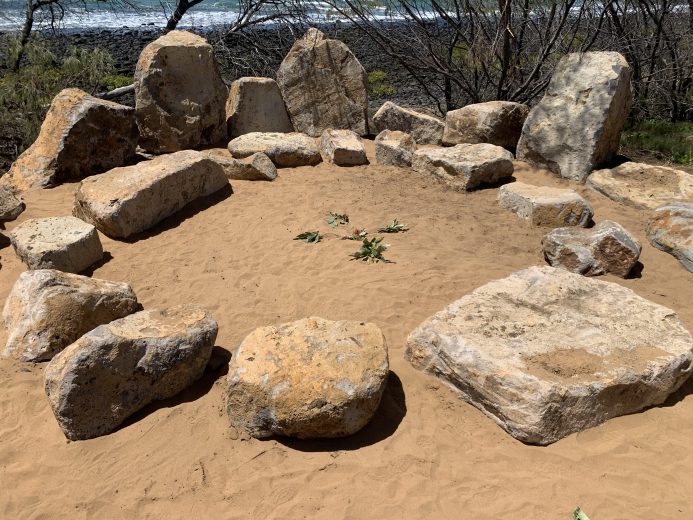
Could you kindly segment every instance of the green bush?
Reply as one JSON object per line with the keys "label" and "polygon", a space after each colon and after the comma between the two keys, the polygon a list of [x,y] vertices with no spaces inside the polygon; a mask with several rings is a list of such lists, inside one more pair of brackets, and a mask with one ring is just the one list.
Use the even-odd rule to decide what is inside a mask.
{"label": "green bush", "polygon": [[123,75],[107,75],[102,78],[100,83],[104,90],[109,91],[119,88],[127,86],[133,83],[134,79],[131,77]]}
{"label": "green bush", "polygon": [[387,73],[379,69],[375,69],[369,73],[367,78],[369,87],[370,94],[374,97],[379,98],[392,96],[396,93],[396,89],[389,83]]}
{"label": "green bush", "polygon": [[693,123],[687,122],[674,122],[659,120],[643,120],[630,123],[622,135],[621,144],[625,152],[655,153],[661,155],[663,159],[674,163],[686,165],[693,165]]}

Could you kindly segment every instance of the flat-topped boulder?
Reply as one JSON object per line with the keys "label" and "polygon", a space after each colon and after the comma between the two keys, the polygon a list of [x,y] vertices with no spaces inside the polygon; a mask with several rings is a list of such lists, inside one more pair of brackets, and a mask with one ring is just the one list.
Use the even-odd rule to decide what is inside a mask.
{"label": "flat-topped boulder", "polygon": [[453,188],[460,190],[471,190],[486,184],[495,184],[512,176],[513,172],[513,157],[511,153],[501,147],[489,144],[461,144],[448,148],[426,148],[418,150],[412,155],[412,167],[415,171],[437,177]]}
{"label": "flat-topped boulder", "polygon": [[85,334],[98,326],[126,316],[136,311],[138,307],[137,299],[131,287],[125,283],[106,281],[49,269],[39,269],[21,273],[4,304],[3,322],[9,336],[2,355],[29,362],[46,361]]}
{"label": "flat-topped boulder", "polygon": [[290,120],[280,91],[276,81],[270,78],[256,77],[242,77],[232,83],[226,105],[226,116],[228,136],[232,138],[251,132],[277,132],[288,133],[294,130]]}
{"label": "flat-topped boulder", "polygon": [[459,392],[460,397],[480,410],[514,437],[526,443],[545,445],[618,416],[632,413],[663,402],[688,379],[693,369],[693,339],[673,310],[646,300],[627,288],[546,266],[526,269],[478,288],[425,321],[408,336],[405,356],[414,367],[437,377]]}
{"label": "flat-topped boulder", "polygon": [[228,149],[234,158],[245,158],[257,153],[265,153],[277,167],[294,167],[310,165],[315,165],[323,161],[316,139],[299,132],[287,133],[270,133],[254,132],[237,137],[229,142]]}
{"label": "flat-topped boulder", "polygon": [[351,166],[368,164],[366,153],[362,139],[357,134],[350,130],[325,130],[322,135],[320,145],[322,157],[327,162],[342,166]]}
{"label": "flat-topped boulder", "polygon": [[251,332],[242,342],[233,355],[229,368],[227,410],[232,426],[247,431],[252,437],[263,438],[277,435],[303,438],[342,437],[355,433],[369,422],[378,408],[386,384],[389,371],[387,348],[383,334],[377,326],[369,323],[346,321],[330,321],[314,317],[278,326],[262,327]]}
{"label": "flat-topped boulder", "polygon": [[355,56],[343,42],[328,38],[318,29],[310,28],[301,39],[296,41],[281,64],[277,72],[277,81],[295,130],[313,137],[319,137],[325,129],[349,129],[362,136],[368,133],[367,112],[368,108],[367,77],[365,70]]}
{"label": "flat-topped boulder", "polygon": [[188,150],[160,156],[128,167],[117,168],[103,174],[83,180],[75,195],[74,215],[93,224],[102,232],[112,238],[125,238],[147,230],[195,200],[212,194],[228,186],[228,180],[221,165],[201,152]]}
{"label": "flat-topped boulder", "polygon": [[647,233],[648,239],[653,246],[676,257],[687,271],[693,272],[693,202],[678,202],[657,208],[647,225]]}
{"label": "flat-topped boulder", "polygon": [[138,136],[134,109],[126,106],[96,98],[78,89],[64,89],[55,96],[41,126],[40,132],[34,143],[20,155],[3,178],[1,183],[10,185],[17,190],[22,191],[32,188],[43,188],[57,185],[67,181],[75,181],[126,164],[135,154]]}
{"label": "flat-topped boulder", "polygon": [[54,269],[71,273],[80,273],[103,258],[103,249],[96,228],[92,225],[72,216],[63,216],[27,220],[15,228],[10,234],[11,242],[17,255],[29,269]]}
{"label": "flat-topped boulder", "polygon": [[399,106],[390,101],[386,101],[380,108],[373,117],[373,122],[378,132],[386,130],[399,131],[410,134],[417,144],[432,144],[439,145],[442,141],[445,123],[436,117]]}
{"label": "flat-topped boulder", "polygon": [[578,227],[565,227],[552,230],[542,240],[544,255],[548,263],[555,267],[561,267],[573,272],[587,276],[594,276],[608,273],[625,278],[636,264],[641,252],[641,245],[628,231],[618,224],[612,221],[603,221],[593,228],[589,229]]}
{"label": "flat-topped boulder", "polygon": [[221,77],[212,46],[203,37],[184,31],[171,31],[147,45],[140,54],[135,71],[136,117],[140,132],[140,146],[149,152],[164,153],[180,151],[219,143],[225,140],[227,135],[225,107],[228,95],[228,90]]}
{"label": "flat-topped boulder", "polygon": [[374,141],[375,153],[377,163],[383,165],[390,165],[404,168],[411,167],[413,154],[417,149],[416,144],[412,137],[408,134],[400,131],[384,130],[376,136]]}
{"label": "flat-topped boulder", "polygon": [[519,140],[524,122],[529,112],[529,106],[520,103],[505,101],[491,101],[482,103],[471,104],[459,109],[450,111],[446,113],[444,132],[442,140],[443,144],[447,146],[463,143],[488,143],[514,150]]}
{"label": "flat-topped boulder", "polygon": [[618,152],[621,131],[627,119],[632,101],[630,82],[632,71],[625,58],[617,52],[586,52],[569,54],[561,59],[554,72],[545,95],[539,103],[532,108],[524,124],[521,137],[517,147],[517,158],[548,169],[565,178],[580,182],[584,182],[589,173],[597,166],[609,160]]}
{"label": "flat-topped boulder", "polygon": [[11,187],[7,185],[0,185],[0,222],[5,222],[15,220],[25,209],[25,205],[16,195]]}
{"label": "flat-topped boulder", "polygon": [[228,179],[233,180],[266,181],[271,181],[277,178],[277,171],[276,167],[266,154],[259,152],[251,155],[242,159],[237,159],[232,156],[228,149],[224,148],[207,149],[205,152],[210,158],[220,164],[223,168]]}
{"label": "flat-topped boulder", "polygon": [[588,202],[575,191],[570,189],[531,185],[519,182],[515,182],[501,187],[499,191],[498,199],[500,206],[513,212],[534,225],[555,227],[570,226],[587,226],[592,222],[593,211]]}
{"label": "flat-topped boulder", "polygon": [[84,335],[55,356],[45,369],[45,390],[52,410],[66,437],[72,440],[88,439],[106,434],[116,429],[125,419],[151,402],[172,397],[192,384],[202,375],[211,355],[218,329],[217,324],[207,311],[192,305],[181,305],[165,309],[142,311],[100,326]]}
{"label": "flat-topped boulder", "polygon": [[668,203],[680,201],[693,201],[693,175],[683,171],[668,167],[634,162],[626,162],[614,168],[597,170],[592,173],[587,180],[587,184],[598,192],[615,201],[641,209],[655,209]]}

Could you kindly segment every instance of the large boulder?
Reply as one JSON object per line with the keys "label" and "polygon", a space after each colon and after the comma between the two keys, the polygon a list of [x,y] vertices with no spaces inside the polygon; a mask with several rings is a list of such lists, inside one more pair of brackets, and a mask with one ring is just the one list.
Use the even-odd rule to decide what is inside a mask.
{"label": "large boulder", "polygon": [[0,222],[3,222],[15,220],[25,209],[25,205],[16,195],[13,189],[8,185],[0,185]]}
{"label": "large boulder", "polygon": [[593,210],[587,201],[576,192],[570,189],[536,186],[519,182],[515,182],[501,187],[499,191],[498,200],[500,206],[511,211],[534,225],[555,227],[570,226],[579,226],[586,227],[592,223]]}
{"label": "large boulder", "polygon": [[232,138],[251,132],[280,132],[285,133],[294,131],[281,94],[275,79],[256,77],[242,77],[231,84],[226,105],[226,115],[228,136]]}
{"label": "large boulder", "polygon": [[410,134],[417,144],[432,144],[439,145],[442,141],[445,123],[436,117],[409,109],[401,107],[387,100],[373,116],[373,122],[378,132],[386,130],[399,131]]}
{"label": "large boulder", "polygon": [[667,167],[634,162],[626,162],[614,168],[597,170],[590,175],[587,181],[589,186],[612,200],[641,209],[654,209],[671,202],[693,200],[693,175],[686,172]]}
{"label": "large boulder", "polygon": [[520,103],[505,101],[491,101],[482,103],[471,104],[459,109],[447,112],[446,116],[444,132],[442,140],[444,145],[449,146],[462,143],[488,143],[514,150],[519,140],[524,122],[529,112],[529,106]]}
{"label": "large boulder", "polygon": [[295,167],[309,165],[315,165],[323,161],[316,139],[301,133],[268,133],[254,132],[237,137],[229,142],[228,149],[234,158],[245,158],[257,153],[265,153],[277,167]]}
{"label": "large boulder", "polygon": [[22,273],[13,287],[4,305],[3,314],[4,325],[8,336],[3,355],[31,362],[48,360],[83,335],[98,326],[126,316],[136,311],[138,306],[136,295],[128,284],[95,279],[48,269],[40,269]]}
{"label": "large boulder", "polygon": [[588,276],[602,275],[608,273],[625,278],[631,271],[637,262],[641,252],[641,245],[630,233],[617,223],[610,221],[604,221],[591,229],[586,229],[578,227],[565,227],[552,230],[542,240],[544,255],[549,264],[555,267],[561,267],[576,273]]}
{"label": "large boulder", "polygon": [[351,166],[368,164],[365,148],[362,139],[351,130],[325,130],[322,135],[320,147],[322,156],[325,161],[331,163],[341,166]]}
{"label": "large boulder", "polygon": [[416,172],[432,175],[440,179],[453,188],[459,190],[471,190],[486,184],[495,184],[512,176],[513,172],[513,157],[510,152],[498,146],[487,144],[460,144],[449,148],[424,148],[416,151],[412,157],[412,167]]}
{"label": "large boulder", "polygon": [[252,437],[261,438],[278,435],[302,438],[341,437],[355,433],[368,423],[378,408],[388,377],[388,359],[386,342],[381,330],[374,324],[344,321],[333,322],[317,318],[309,318],[281,325],[259,328],[249,334],[235,351],[229,369],[227,410],[232,426],[247,431]]}
{"label": "large boulder", "polygon": [[367,111],[368,107],[367,76],[363,67],[345,44],[340,41],[327,38],[324,34],[315,28],[311,28],[292,47],[277,71],[277,81],[295,130],[317,138],[325,129],[349,129],[362,136],[368,133]]}
{"label": "large boulder", "polygon": [[647,225],[647,233],[648,239],[653,246],[676,257],[688,271],[693,272],[693,202],[678,202],[661,207],[656,210]]}
{"label": "large boulder", "polygon": [[411,167],[413,154],[417,148],[415,142],[409,134],[399,131],[384,130],[376,136],[374,142],[376,162],[382,165],[391,165],[405,168]]}
{"label": "large boulder", "polygon": [[277,170],[275,165],[267,155],[260,151],[242,159],[235,159],[226,148],[215,148],[204,151],[208,157],[220,164],[224,170],[228,179],[232,180],[267,181],[271,181],[277,178]]}
{"label": "large boulder", "polygon": [[135,69],[135,90],[137,123],[140,131],[140,146],[146,150],[155,153],[169,153],[219,143],[225,140],[227,135],[225,108],[228,95],[228,90],[221,77],[213,49],[204,38],[185,31],[171,31],[146,46],[141,53]]}
{"label": "large boulder", "polygon": [[479,409],[514,437],[526,443],[545,445],[620,415],[629,414],[660,403],[688,379],[693,369],[693,339],[673,310],[643,299],[631,290],[616,284],[596,280],[548,266],[529,268],[483,286],[453,303],[421,324],[408,338],[405,355],[413,366],[437,377],[458,391],[463,399]]}
{"label": "large boulder", "polygon": [[8,184],[20,191],[38,187],[51,187],[67,181],[75,181],[122,165],[135,156],[138,135],[134,109],[125,106],[93,97],[78,89],[65,89],[55,96],[47,113],[36,141],[16,160],[2,180],[3,184]]}
{"label": "large boulder", "polygon": [[45,369],[45,389],[51,408],[66,437],[72,440],[89,439],[109,433],[118,427],[125,419],[151,402],[172,397],[195,382],[202,374],[210,358],[219,326],[207,312],[193,305],[182,305],[166,309],[142,311],[100,326],[84,335],[55,356]]}
{"label": "large boulder", "polygon": [[27,220],[15,228],[10,234],[10,239],[17,255],[29,269],[54,269],[71,273],[80,273],[103,258],[103,249],[96,228],[92,225],[72,216],[63,216]]}
{"label": "large boulder", "polygon": [[74,215],[93,224],[102,232],[112,238],[124,238],[147,230],[198,198],[210,195],[228,185],[228,180],[221,165],[201,152],[188,150],[162,156],[127,167],[117,168],[106,173],[83,180],[75,194]]}
{"label": "large boulder", "polygon": [[524,124],[521,137],[517,147],[517,158],[548,169],[565,178],[583,183],[588,174],[597,166],[613,157],[618,151],[621,132],[626,121],[632,101],[630,86],[631,69],[624,57],[616,52],[588,52],[570,54],[562,58],[555,70],[545,96],[530,112]]}

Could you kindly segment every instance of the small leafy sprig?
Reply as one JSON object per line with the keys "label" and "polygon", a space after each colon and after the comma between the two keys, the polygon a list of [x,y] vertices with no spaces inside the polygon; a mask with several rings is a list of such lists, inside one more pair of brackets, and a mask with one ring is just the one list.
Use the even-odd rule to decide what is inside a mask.
{"label": "small leafy sprig", "polygon": [[335,229],[338,225],[345,225],[349,223],[349,216],[346,214],[341,214],[330,212],[325,219],[326,223]]}
{"label": "small leafy sprig", "polygon": [[357,228],[353,230],[352,234],[342,237],[342,240],[363,240],[368,234],[367,230],[365,229],[364,229]]}
{"label": "small leafy sprig", "polygon": [[307,243],[317,243],[321,241],[322,237],[318,231],[307,231],[301,233],[294,238],[294,240],[299,240],[303,241]]}
{"label": "small leafy sprig", "polygon": [[376,263],[381,261],[385,263],[392,263],[381,255],[390,247],[386,244],[381,244],[383,237],[374,237],[373,239],[363,238],[361,249],[351,255],[352,259],[356,259],[364,261],[368,263]]}
{"label": "small leafy sprig", "polygon": [[407,231],[409,229],[405,224],[399,223],[396,218],[392,223],[384,227],[381,227],[377,229],[378,232],[387,233],[398,233]]}

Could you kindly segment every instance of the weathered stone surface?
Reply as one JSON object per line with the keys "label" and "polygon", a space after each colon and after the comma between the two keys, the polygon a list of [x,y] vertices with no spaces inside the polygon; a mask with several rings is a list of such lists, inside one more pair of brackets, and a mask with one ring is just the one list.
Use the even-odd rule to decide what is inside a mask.
{"label": "weathered stone surface", "polygon": [[641,245],[630,233],[617,223],[610,221],[604,221],[591,229],[569,227],[557,228],[548,233],[542,240],[544,255],[549,264],[555,267],[561,267],[573,272],[589,276],[601,275],[607,273],[625,277],[629,274],[637,262],[641,252]]}
{"label": "weathered stone surface", "polygon": [[341,166],[350,166],[368,164],[368,160],[362,139],[351,130],[325,130],[322,135],[320,147],[322,156],[325,161]]}
{"label": "weathered stone surface", "polygon": [[435,117],[409,109],[401,107],[387,100],[373,116],[373,121],[379,133],[385,130],[400,131],[410,134],[417,144],[441,144],[442,140],[445,123],[441,120]]}
{"label": "weathered stone surface", "polygon": [[317,138],[325,129],[349,129],[362,136],[368,133],[367,111],[368,107],[367,76],[363,67],[345,44],[340,41],[327,38],[324,34],[315,28],[310,28],[301,39],[297,40],[281,64],[277,73],[277,81],[295,130]]}
{"label": "weathered stone surface", "polygon": [[193,383],[201,376],[210,357],[219,327],[207,311],[191,305],[182,305],[166,309],[142,311],[100,326],[84,335],[55,356],[45,369],[45,389],[53,412],[66,437],[73,440],[88,439],[106,434],[117,428],[125,419],[151,402],[172,397]]}
{"label": "weathered stone surface", "polygon": [[401,167],[410,167],[412,163],[412,158],[413,154],[416,150],[416,143],[409,134],[399,131],[384,130],[377,135],[374,142],[375,149],[376,163],[383,165],[389,165]]}
{"label": "weathered stone surface", "polygon": [[10,234],[10,239],[17,255],[29,269],[54,269],[71,273],[80,273],[95,263],[101,260],[103,256],[103,249],[96,228],[92,225],[72,216],[62,216],[27,220],[15,228]]}
{"label": "weathered stone surface", "polygon": [[676,257],[688,271],[693,272],[693,202],[678,202],[658,208],[647,225],[648,239],[653,246]]}
{"label": "weathered stone surface", "polygon": [[479,409],[514,437],[524,442],[544,445],[599,424],[611,418],[660,404],[690,376],[693,365],[693,339],[674,311],[644,299],[622,286],[589,278],[547,266],[530,268],[482,286],[431,317],[409,335],[405,356],[415,367],[439,378],[460,392],[462,398]]}
{"label": "weathered stone surface", "polygon": [[491,101],[482,103],[471,104],[459,109],[450,111],[446,114],[446,118],[443,139],[443,144],[448,146],[463,143],[488,143],[514,150],[519,140],[524,122],[529,112],[529,106],[519,103],[504,101]]}
{"label": "weathered stone surface", "polygon": [[316,139],[301,133],[266,133],[254,132],[237,137],[228,143],[228,149],[234,158],[244,158],[257,153],[264,153],[271,159],[274,164],[280,167],[295,167],[309,165],[315,165],[323,161]]}
{"label": "weathered stone surface", "polygon": [[517,149],[517,158],[547,168],[563,177],[582,183],[593,168],[608,160],[618,152],[620,135],[627,118],[632,100],[630,88],[631,69],[623,56],[616,52],[587,52],[570,54],[562,58],[555,70],[545,96],[530,112],[525,122]]}
{"label": "weathered stone surface", "polygon": [[25,210],[25,204],[17,198],[11,187],[7,185],[0,185],[0,222],[4,222],[14,220]]}
{"label": "weathered stone surface", "polygon": [[269,181],[276,179],[277,175],[277,171],[276,167],[266,154],[259,152],[242,159],[237,159],[232,156],[228,149],[224,148],[214,148],[216,149],[204,150],[208,157],[220,164],[223,168],[228,179],[232,180]]}
{"label": "weathered stone surface", "polygon": [[513,172],[513,157],[510,152],[500,147],[489,144],[460,144],[450,148],[426,148],[418,150],[412,155],[412,167],[415,171],[438,177],[455,189],[464,190],[471,190],[485,184],[494,184],[504,179],[511,177]]}
{"label": "weathered stone surface", "polygon": [[228,90],[221,77],[213,49],[204,38],[185,31],[171,31],[146,46],[140,55],[135,71],[136,117],[140,132],[140,147],[155,153],[175,152],[223,142],[227,137],[225,107],[228,95]]}
{"label": "weathered stone surface", "polygon": [[226,105],[226,112],[228,136],[232,138],[251,132],[279,132],[284,133],[293,132],[293,128],[277,83],[273,79],[258,77],[242,77],[232,83]]}
{"label": "weathered stone surface", "polygon": [[4,305],[3,318],[8,337],[3,355],[30,362],[50,360],[57,353],[96,327],[131,314],[137,310],[137,298],[128,284],[95,279],[50,269],[39,269],[22,273],[12,289]]}
{"label": "weathered stone surface", "polygon": [[386,342],[381,330],[373,324],[343,321],[333,322],[314,317],[282,325],[258,328],[245,338],[234,354],[229,369],[227,410],[232,426],[245,430],[253,437],[262,438],[277,435],[307,438],[347,436],[358,431],[369,422],[379,405],[388,375],[388,359]]}
{"label": "weathered stone surface", "polygon": [[633,162],[626,162],[614,168],[594,171],[587,180],[587,184],[594,189],[612,200],[642,209],[654,209],[671,202],[693,200],[693,175],[683,171],[667,167]]}
{"label": "weathered stone surface", "polygon": [[113,238],[125,238],[148,229],[175,213],[197,198],[207,196],[227,186],[228,180],[221,165],[200,152],[188,150],[156,157],[133,166],[114,169],[106,173],[83,180],[75,195],[74,215],[95,225],[100,231]]}
{"label": "weathered stone surface", "polygon": [[574,190],[531,185],[519,182],[515,182],[500,187],[498,198],[501,207],[508,209],[534,225],[558,227],[567,226],[588,226],[591,222],[593,211],[589,203]]}
{"label": "weathered stone surface", "polygon": [[67,181],[74,181],[123,165],[135,155],[138,135],[134,109],[115,103],[95,98],[78,89],[65,89],[55,96],[47,113],[36,141],[17,159],[2,180],[2,184],[7,184],[20,191],[32,188],[54,186]]}

